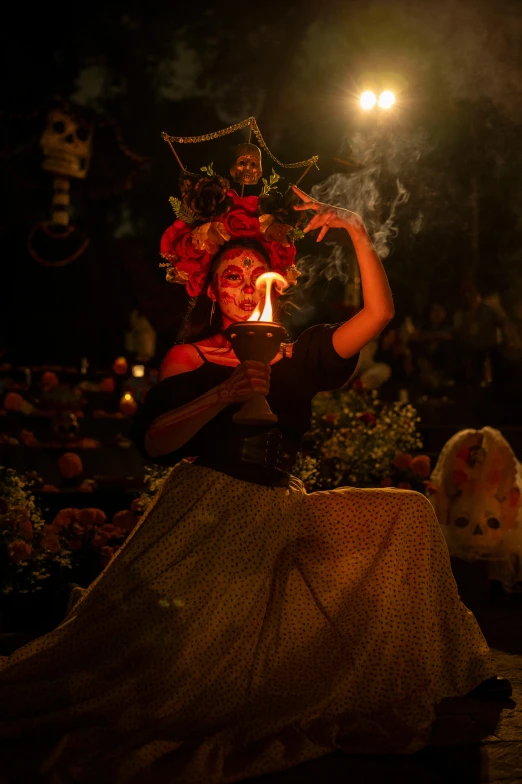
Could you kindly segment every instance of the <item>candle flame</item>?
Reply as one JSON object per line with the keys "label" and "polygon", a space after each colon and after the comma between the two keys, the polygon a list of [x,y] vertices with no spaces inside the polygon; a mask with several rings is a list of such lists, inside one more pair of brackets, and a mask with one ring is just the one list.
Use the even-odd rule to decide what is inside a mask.
{"label": "candle flame", "polygon": [[262,301],[259,302],[248,321],[272,322],[273,318],[273,311],[271,297],[272,286],[275,281],[281,292],[288,287],[288,283],[282,275],[276,272],[266,272],[259,276],[256,282],[256,289],[259,291],[265,288],[264,308],[262,310]]}

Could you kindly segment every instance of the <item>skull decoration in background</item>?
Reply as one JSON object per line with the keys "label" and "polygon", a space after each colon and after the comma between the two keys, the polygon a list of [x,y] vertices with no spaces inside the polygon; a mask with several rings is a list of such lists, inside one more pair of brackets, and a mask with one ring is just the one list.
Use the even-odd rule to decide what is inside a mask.
{"label": "skull decoration in background", "polygon": [[53,419],[52,428],[53,432],[58,439],[63,442],[71,441],[77,437],[79,433],[79,425],[76,415],[70,411],[60,411]]}
{"label": "skull decoration in background", "polygon": [[242,185],[256,185],[262,175],[262,171],[261,150],[255,145],[248,143],[244,143],[237,145],[234,152],[236,160],[229,171],[234,181]]}
{"label": "skull decoration in background", "polygon": [[47,123],[40,141],[44,156],[43,169],[55,175],[53,183],[52,217],[51,222],[54,226],[65,227],[69,225],[69,177],[84,179],[87,175],[91,154],[92,129],[86,124],[77,121],[60,108],[54,108],[48,114]]}
{"label": "skull decoration in background", "polygon": [[431,477],[432,487],[429,493],[430,500],[435,510],[451,555],[467,560],[486,559],[491,560],[490,579],[500,579],[508,590],[522,577],[521,565],[522,553],[522,468],[509,445],[500,432],[492,428],[486,427],[481,430],[463,430],[454,435],[444,446]]}
{"label": "skull decoration in background", "polygon": [[53,174],[84,179],[87,175],[91,154],[92,129],[85,124],[78,122],[61,109],[52,109],[47,116],[47,124],[41,138],[41,145],[45,158],[43,164],[43,169]]}

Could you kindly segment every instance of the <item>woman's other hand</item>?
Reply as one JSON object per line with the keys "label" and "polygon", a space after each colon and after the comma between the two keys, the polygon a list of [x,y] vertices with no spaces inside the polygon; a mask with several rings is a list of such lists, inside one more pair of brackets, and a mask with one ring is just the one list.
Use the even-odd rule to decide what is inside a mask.
{"label": "woman's other hand", "polygon": [[267,395],[270,387],[270,377],[271,369],[269,365],[256,361],[249,360],[242,363],[235,368],[229,379],[219,385],[217,389],[219,398],[222,403],[228,404],[239,403],[249,399],[256,394]]}
{"label": "woman's other hand", "polygon": [[309,230],[320,229],[316,242],[322,241],[329,228],[344,228],[350,233],[365,233],[366,231],[362,218],[357,214],[349,210],[328,205],[317,201],[294,185],[291,186],[293,190],[303,203],[295,205],[294,209],[298,211],[309,210],[317,212],[303,230],[306,234]]}

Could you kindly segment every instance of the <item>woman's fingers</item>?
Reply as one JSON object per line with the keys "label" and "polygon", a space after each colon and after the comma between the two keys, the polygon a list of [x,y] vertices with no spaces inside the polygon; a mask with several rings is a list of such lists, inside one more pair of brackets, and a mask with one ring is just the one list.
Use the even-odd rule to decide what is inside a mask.
{"label": "woman's fingers", "polygon": [[323,239],[330,227],[326,222],[322,227],[317,237],[316,242],[320,242]]}
{"label": "woman's fingers", "polygon": [[320,203],[312,201],[304,204],[298,204],[294,205],[293,209],[297,211],[309,210],[313,210],[318,211],[321,207]]}
{"label": "woman's fingers", "polygon": [[302,199],[303,202],[312,202],[315,200],[295,185],[292,185],[291,187],[298,197]]}
{"label": "woman's fingers", "polygon": [[296,194],[303,202],[303,204],[294,205],[294,210],[300,211],[305,210],[319,210],[321,206],[319,202],[318,202],[296,186],[292,184],[292,189]]}

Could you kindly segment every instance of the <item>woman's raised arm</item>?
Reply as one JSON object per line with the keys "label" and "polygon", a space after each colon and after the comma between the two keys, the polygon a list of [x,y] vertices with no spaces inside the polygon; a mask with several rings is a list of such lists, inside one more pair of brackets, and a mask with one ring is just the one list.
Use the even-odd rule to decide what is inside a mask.
{"label": "woman's raised arm", "polygon": [[334,332],[332,340],[335,349],[340,356],[347,358],[357,353],[379,333],[394,316],[393,300],[386,273],[360,216],[348,210],[332,207],[314,200],[294,185],[292,186],[297,195],[302,199],[303,203],[295,206],[295,210],[314,210],[316,213],[304,230],[305,232],[315,229],[320,229],[317,239],[318,243],[323,239],[329,228],[344,228],[349,234],[353,243],[360,271],[364,304],[362,309],[348,321],[343,324]]}

